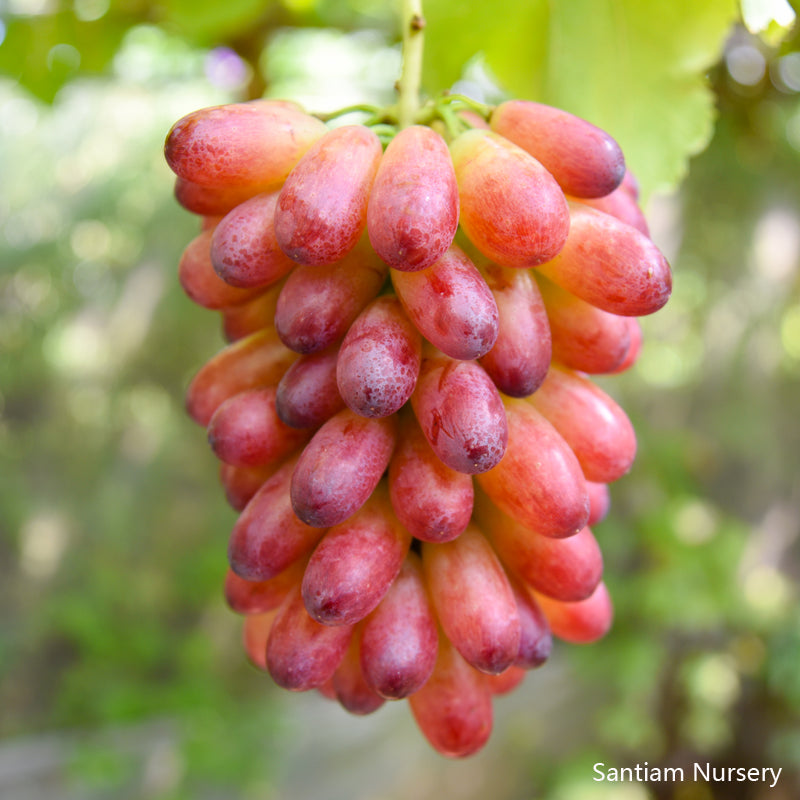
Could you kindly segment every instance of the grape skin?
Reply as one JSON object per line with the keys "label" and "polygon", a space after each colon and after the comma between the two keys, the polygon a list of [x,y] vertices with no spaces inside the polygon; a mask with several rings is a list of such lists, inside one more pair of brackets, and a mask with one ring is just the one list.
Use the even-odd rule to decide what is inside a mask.
{"label": "grape skin", "polygon": [[344,401],[339,394],[336,375],[338,356],[338,348],[334,347],[327,350],[302,356],[287,369],[277,386],[276,399],[276,410],[279,417],[287,426],[298,428],[317,428],[345,407]]}

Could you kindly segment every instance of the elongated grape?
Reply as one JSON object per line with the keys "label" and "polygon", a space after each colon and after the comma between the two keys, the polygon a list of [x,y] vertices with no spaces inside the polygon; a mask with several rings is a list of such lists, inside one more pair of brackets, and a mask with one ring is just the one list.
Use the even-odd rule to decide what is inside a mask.
{"label": "elongated grape", "polygon": [[311,616],[318,621],[330,625],[352,624],[361,620],[376,607],[386,593],[400,570],[410,544],[410,536],[393,514],[386,491],[379,488],[354,515],[331,528],[316,547],[306,568],[302,584],[302,592],[306,608]]}
{"label": "elongated grape", "polygon": [[264,290],[257,290],[261,293],[252,299],[240,304],[228,306],[222,309],[223,325],[223,334],[230,343],[236,341],[272,325],[278,297],[281,289],[280,282]]}
{"label": "elongated grape", "polygon": [[277,612],[266,645],[266,664],[272,678],[279,686],[294,691],[304,691],[321,686],[331,679],[346,653],[353,631],[352,625],[331,626],[318,623],[309,616],[304,605],[298,585],[287,596]]}
{"label": "elongated grape", "polygon": [[330,264],[340,259],[356,245],[366,226],[367,204],[371,187],[383,152],[380,140],[371,129],[356,124],[330,130],[313,144],[290,173],[280,192],[275,213],[275,229],[277,240],[284,252],[296,262],[307,265]]}
{"label": "elongated grape", "polygon": [[609,134],[585,120],[561,109],[547,105],[524,100],[509,100],[498,105],[492,112],[490,123],[492,129],[521,147],[541,162],[555,178],[565,193],[581,197],[598,197],[609,194],[622,182],[625,172],[625,160],[619,145]]}
{"label": "elongated grape", "polygon": [[589,379],[553,363],[544,383],[530,400],[540,413],[547,418],[573,450],[588,481],[607,483],[616,480],[629,471],[636,454],[636,438],[634,429],[624,411],[612,398]]}
{"label": "elongated grape", "polygon": [[208,439],[214,453],[221,461],[238,466],[258,466],[277,462],[305,443],[310,437],[310,432],[286,426],[279,418],[276,409],[276,388],[271,386],[244,391],[226,400],[214,413],[208,427]]}
{"label": "elongated grape", "polygon": [[274,329],[268,327],[225,347],[207,362],[195,375],[188,386],[186,394],[186,405],[188,413],[198,424],[207,427],[214,412],[227,399],[244,390],[277,382],[297,356],[281,343]]}
{"label": "elongated grape", "polygon": [[247,615],[243,620],[242,641],[245,652],[249,660],[254,666],[263,671],[267,671],[266,654],[266,647],[269,634],[274,620],[277,615],[277,608],[263,613]]}
{"label": "elongated grape", "polygon": [[414,552],[409,552],[397,577],[377,607],[362,623],[360,657],[361,668],[367,683],[381,696],[391,699],[400,699],[413,694],[425,684],[434,669],[438,647],[438,630],[435,616],[425,586],[420,559]]}
{"label": "elongated grape", "polygon": [[367,212],[367,229],[372,247],[389,266],[402,271],[413,271],[423,269],[435,263],[447,250],[453,241],[459,221],[458,189],[447,145],[439,134],[427,127],[415,125],[401,130],[390,142],[381,160],[370,195]]}
{"label": "elongated grape", "polygon": [[211,260],[218,275],[226,282],[234,286],[248,288],[269,286],[292,270],[295,264],[280,248],[275,237],[273,217],[278,195],[273,192],[258,195],[237,206],[222,219],[215,229],[211,241]]}
{"label": "elongated grape", "polygon": [[435,668],[430,678],[421,689],[409,697],[409,705],[419,728],[437,752],[447,757],[458,758],[469,756],[480,750],[487,742],[491,733],[493,719],[490,689],[483,675],[471,667],[443,635],[440,640]]}
{"label": "elongated grape", "polygon": [[563,538],[544,536],[528,528],[502,512],[481,497],[476,505],[476,518],[500,557],[509,569],[538,592],[562,601],[575,601],[584,599],[592,593],[602,578],[603,562],[601,551],[590,529],[586,527],[576,534]]}
{"label": "elongated grape", "polygon": [[275,325],[280,337],[289,348],[303,354],[315,352],[325,349],[342,339],[357,316],[378,293],[385,280],[388,270],[373,253],[364,248],[358,247],[334,265],[297,267],[289,276],[279,298],[275,315]]}
{"label": "elongated grape", "polygon": [[431,448],[413,416],[407,415],[402,421],[397,446],[389,466],[388,481],[391,500],[396,516],[415,538],[425,541],[440,542],[454,538],[466,528],[473,511],[473,484],[471,476],[453,469],[442,462]]}
{"label": "elongated grape", "polygon": [[627,351],[621,362],[610,372],[615,373],[619,373],[627,370],[635,364],[640,354],[643,341],[643,337],[641,325],[636,317],[626,317],[630,339],[630,343]]}
{"label": "elongated grape", "polygon": [[328,527],[344,521],[358,510],[372,493],[388,465],[395,444],[396,422],[394,417],[372,419],[361,417],[349,409],[344,409],[326,422],[315,434],[301,455],[291,481],[291,502],[297,516],[307,524],[322,527]]}
{"label": "elongated grape", "polygon": [[220,464],[219,476],[228,502],[233,509],[241,512],[253,496],[268,478],[277,470],[277,466],[273,464],[262,465],[257,467],[238,467],[224,463]]}
{"label": "elongated grape", "polygon": [[295,459],[285,464],[266,481],[256,493],[239,516],[231,532],[228,548],[228,558],[232,570],[243,579],[255,581],[268,580],[283,572],[293,563],[310,552],[325,532],[323,529],[305,524],[294,515],[289,497],[289,490]]}
{"label": "elongated grape", "polygon": [[610,629],[613,619],[613,606],[606,586],[602,581],[589,598],[576,602],[562,602],[534,592],[534,597],[548,619],[553,635],[565,641],[578,644],[591,643],[603,637]]}
{"label": "elongated grape", "polygon": [[538,267],[542,273],[564,289],[605,311],[626,316],[640,316],[654,313],[667,302],[671,292],[671,270],[665,258],[649,238],[636,229],[607,214],[578,203],[571,203],[570,208],[570,234],[561,252],[550,261]]}
{"label": "elongated grape", "polygon": [[206,217],[217,216],[222,217],[238,205],[262,191],[258,184],[211,186],[195,183],[177,176],[175,183],[174,193],[179,204],[192,213]]}
{"label": "elongated grape", "polygon": [[452,245],[444,255],[432,265],[423,270],[412,272],[392,271],[392,280],[396,293],[409,317],[423,336],[437,348],[452,358],[468,360],[480,357],[491,349],[497,337],[498,325],[498,310],[495,300],[484,279],[467,255],[457,245]]}
{"label": "elongated grape", "polygon": [[290,366],[277,385],[276,408],[279,418],[290,427],[301,428],[317,428],[346,406],[339,393],[336,380],[336,369],[338,354],[338,349],[334,347],[327,350],[302,356]]}
{"label": "elongated grape", "polygon": [[194,302],[202,307],[215,310],[244,303],[259,295],[261,289],[244,289],[232,286],[221,279],[214,270],[210,255],[210,246],[213,230],[207,230],[202,232],[187,245],[180,259],[178,270],[178,278],[181,286],[188,297]]}
{"label": "elongated grape", "polygon": [[509,580],[517,607],[517,611],[520,621],[520,646],[513,667],[520,668],[527,670],[538,668],[549,658],[552,648],[552,636],[547,618],[531,594],[517,579],[510,575]]}
{"label": "elongated grape", "polygon": [[484,679],[492,695],[501,695],[508,694],[520,685],[526,676],[526,671],[521,667],[513,665],[502,673],[495,675],[486,675]]}
{"label": "elongated grape", "polygon": [[489,263],[483,271],[498,308],[498,335],[494,346],[479,361],[500,391],[512,397],[525,397],[534,392],[545,378],[552,354],[552,343],[547,314],[537,284],[527,271],[504,268]]}
{"label": "elongated grape", "polygon": [[508,431],[502,399],[490,378],[478,363],[432,356],[423,360],[417,387],[411,399],[413,410],[426,439],[438,457],[449,467],[463,473],[476,474],[492,469],[503,458],[508,440]]}
{"label": "elongated grape", "polygon": [[586,483],[590,501],[590,514],[587,523],[590,527],[602,521],[606,516],[610,508],[611,501],[608,484],[588,481]]}
{"label": "elongated grape", "polygon": [[499,508],[511,517],[541,534],[559,538],[573,535],[585,526],[589,512],[589,502],[583,474],[579,462],[566,442],[550,423],[526,401],[509,399],[504,402],[508,425],[508,445],[504,458],[492,469],[478,476],[479,485]]}
{"label": "elongated grape", "polygon": [[552,259],[564,245],[570,225],[569,210],[563,193],[549,172],[532,156],[506,139],[490,131],[473,129],[460,134],[451,144],[451,152],[456,172],[461,206],[460,224],[473,244],[492,261],[506,267],[532,267]]}
{"label": "elongated grape", "polygon": [[263,581],[249,581],[242,578],[230,569],[227,571],[224,584],[224,593],[227,604],[231,610],[237,613],[246,615],[263,613],[277,608],[292,588],[301,582],[305,565],[305,561],[301,559],[291,565],[287,569],[270,579]]}
{"label": "elongated grape", "polygon": [[235,103],[204,108],[186,115],[173,125],[166,138],[165,157],[172,170],[183,179],[207,186],[230,186],[255,185],[262,188],[279,185],[312,143],[326,132],[325,124],[287,103],[260,100],[247,103]]}
{"label": "elongated grape", "polygon": [[620,365],[628,352],[630,345],[629,321],[634,318],[621,316],[604,311],[577,297],[541,275],[537,274],[537,280],[547,311],[552,338],[553,358],[568,367],[592,374],[612,372]]}
{"label": "elongated grape", "polygon": [[332,679],[332,685],[337,701],[349,712],[358,715],[366,715],[374,712],[385,703],[385,699],[375,692],[366,681],[363,675],[360,663],[360,631],[356,629],[349,646]]}
{"label": "elongated grape", "polygon": [[491,547],[475,525],[470,525],[460,536],[449,542],[436,544],[424,543],[422,547],[423,567],[433,604],[442,627],[448,638],[468,663],[482,672],[498,674],[512,664],[518,656],[521,636],[517,605],[505,571]]}
{"label": "elongated grape", "polygon": [[421,361],[421,336],[406,316],[397,298],[392,296],[382,296],[372,302],[352,324],[340,347],[337,362],[337,384],[339,393],[349,408],[364,417],[385,417],[400,409],[410,397],[416,385]]}
{"label": "elongated grape", "polygon": [[606,196],[591,199],[587,198],[580,199],[579,201],[595,209],[611,215],[623,222],[630,225],[649,237],[650,233],[646,219],[636,200],[624,185],[619,187]]}

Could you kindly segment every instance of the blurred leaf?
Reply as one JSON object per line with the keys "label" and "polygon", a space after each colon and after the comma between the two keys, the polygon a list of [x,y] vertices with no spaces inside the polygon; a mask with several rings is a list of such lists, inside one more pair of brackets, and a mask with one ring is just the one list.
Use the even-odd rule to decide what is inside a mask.
{"label": "blurred leaf", "polygon": [[706,146],[713,131],[714,101],[704,74],[717,59],[737,12],[736,0],[711,0],[701,3],[685,0],[537,0],[511,0],[503,4],[502,14],[488,4],[467,5],[449,0],[427,0],[425,14],[428,22],[426,74],[431,91],[447,87],[458,78],[461,65],[480,53],[505,90],[518,97],[538,100],[569,110],[608,130],[620,143],[646,197],[651,191],[673,187],[685,173],[687,160]]}

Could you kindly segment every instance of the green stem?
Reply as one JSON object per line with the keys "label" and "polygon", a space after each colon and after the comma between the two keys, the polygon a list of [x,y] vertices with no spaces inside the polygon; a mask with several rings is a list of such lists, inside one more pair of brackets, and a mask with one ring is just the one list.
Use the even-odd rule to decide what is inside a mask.
{"label": "green stem", "polygon": [[422,0],[402,0],[402,27],[403,35],[402,42],[403,64],[399,83],[398,120],[401,128],[413,125],[420,106],[420,95],[425,21],[422,12]]}

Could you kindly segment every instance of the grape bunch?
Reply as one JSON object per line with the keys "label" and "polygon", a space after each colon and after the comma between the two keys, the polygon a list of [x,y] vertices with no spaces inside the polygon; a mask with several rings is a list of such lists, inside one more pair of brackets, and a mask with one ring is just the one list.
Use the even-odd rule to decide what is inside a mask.
{"label": "grape bunch", "polygon": [[633,365],[642,342],[638,319],[665,304],[671,289],[670,267],[651,239],[618,143],[602,130],[560,109],[512,99],[480,114],[451,96],[441,117],[387,132],[387,124],[327,124],[290,101],[259,100],[201,109],[177,121],[164,147],[180,204],[201,218],[200,231],[185,249],[179,265],[179,282],[193,302],[220,313],[228,344],[198,371],[187,389],[187,413],[207,430],[227,499],[239,514],[229,538],[225,595],[230,608],[244,616],[244,649],[253,663],[289,691],[317,690],[357,715],[374,712],[387,700],[408,699],[414,718],[434,749],[450,757],[478,752],[491,734],[493,695],[510,691],[549,656],[553,637],[579,644],[602,638],[612,623],[612,605],[602,577],[602,554],[591,529],[609,510],[609,484],[629,471],[637,448],[634,431],[624,411],[589,376],[619,372]]}

